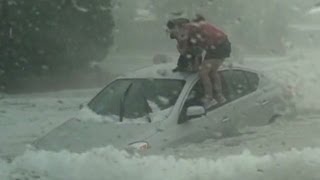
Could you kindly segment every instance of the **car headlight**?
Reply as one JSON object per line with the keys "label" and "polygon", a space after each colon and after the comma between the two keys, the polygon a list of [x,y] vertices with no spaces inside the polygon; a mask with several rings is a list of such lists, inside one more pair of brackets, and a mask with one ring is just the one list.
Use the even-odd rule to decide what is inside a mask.
{"label": "car headlight", "polygon": [[134,142],[129,144],[128,146],[131,148],[142,151],[145,150],[150,149],[151,147],[148,142],[144,141],[137,141],[139,142]]}

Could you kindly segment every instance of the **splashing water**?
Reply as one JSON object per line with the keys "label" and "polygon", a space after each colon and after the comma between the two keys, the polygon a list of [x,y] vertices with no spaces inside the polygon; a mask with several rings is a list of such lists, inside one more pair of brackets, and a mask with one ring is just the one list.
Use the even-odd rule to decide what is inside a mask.
{"label": "splashing water", "polygon": [[89,180],[112,179],[125,180],[129,179],[150,180],[164,179],[181,180],[192,180],[196,179],[207,180],[238,180],[239,178],[249,180],[254,180],[258,179],[263,180],[278,180],[289,179],[293,180],[310,179],[314,179],[320,176],[319,167],[320,169],[320,149],[305,149],[301,151],[296,150],[258,157],[253,155],[248,151],[238,155],[224,157],[216,160],[203,158],[197,159],[177,159],[172,156],[165,157],[159,156],[150,156],[142,157],[137,155],[131,156],[123,151],[119,151],[111,147],[105,147],[107,148],[97,149],[81,154],[76,154],[65,151],[59,153],[40,151],[41,152],[29,151],[17,158],[12,163],[0,162],[0,179],[5,180],[22,179],[35,180],[39,179],[46,180]]}

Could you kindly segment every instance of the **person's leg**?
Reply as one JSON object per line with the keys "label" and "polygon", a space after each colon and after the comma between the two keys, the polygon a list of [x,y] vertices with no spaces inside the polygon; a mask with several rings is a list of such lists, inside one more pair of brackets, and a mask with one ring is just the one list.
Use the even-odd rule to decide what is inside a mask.
{"label": "person's leg", "polygon": [[203,62],[202,63],[199,68],[199,76],[204,88],[204,92],[205,96],[204,95],[203,101],[206,107],[213,99],[213,89],[212,82],[210,76],[212,68],[212,62],[207,60]]}
{"label": "person's leg", "polygon": [[213,88],[215,91],[215,96],[216,100],[220,103],[224,103],[226,100],[224,96],[223,97],[221,81],[218,71],[219,67],[221,66],[225,58],[229,57],[230,55],[231,49],[231,45],[229,41],[228,40],[223,43],[219,45],[215,46],[215,48],[213,49],[208,49],[206,53],[205,60],[208,60],[213,62],[213,64],[211,72],[211,78],[213,86]]}
{"label": "person's leg", "polygon": [[213,64],[212,69],[210,74],[211,80],[213,87],[214,92],[215,90],[215,95],[214,95],[216,100],[220,103],[224,103],[226,100],[223,95],[222,90],[222,85],[220,76],[218,72],[219,67],[222,65],[223,60],[217,59],[211,61],[213,61]]}

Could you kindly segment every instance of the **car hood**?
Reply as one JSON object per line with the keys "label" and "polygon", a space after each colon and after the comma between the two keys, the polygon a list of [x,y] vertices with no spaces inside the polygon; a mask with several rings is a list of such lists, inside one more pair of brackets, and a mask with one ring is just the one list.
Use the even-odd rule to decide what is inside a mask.
{"label": "car hood", "polygon": [[130,143],[144,140],[150,137],[157,132],[157,127],[159,124],[159,122],[151,123],[128,123],[110,122],[88,121],[83,121],[78,118],[72,118],[64,123],[58,127],[54,129],[44,136],[35,141],[33,145],[38,149],[54,151],[68,150],[72,152],[84,152],[89,150],[93,148],[105,147],[110,145],[120,149],[127,147]]}

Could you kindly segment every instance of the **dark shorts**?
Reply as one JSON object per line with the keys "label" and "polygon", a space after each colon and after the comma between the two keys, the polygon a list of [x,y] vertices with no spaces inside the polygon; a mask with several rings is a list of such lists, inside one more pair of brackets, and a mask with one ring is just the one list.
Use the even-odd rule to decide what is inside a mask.
{"label": "dark shorts", "polygon": [[206,50],[206,54],[205,55],[204,60],[213,59],[224,59],[230,57],[231,51],[231,44],[229,40],[227,40],[222,43],[214,47],[210,47]]}

